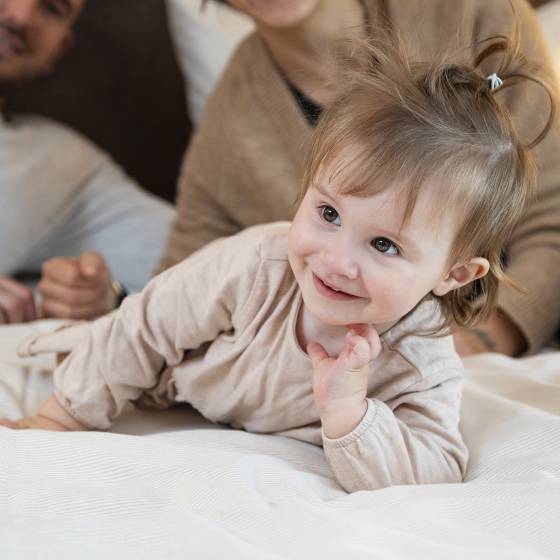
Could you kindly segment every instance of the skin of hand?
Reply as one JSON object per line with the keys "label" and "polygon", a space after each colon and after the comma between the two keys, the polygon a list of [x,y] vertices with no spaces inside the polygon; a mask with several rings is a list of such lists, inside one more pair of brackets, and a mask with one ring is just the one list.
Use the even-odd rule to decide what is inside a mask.
{"label": "skin of hand", "polygon": [[308,343],[307,352],[311,359],[313,367],[313,383],[315,402],[320,414],[324,433],[327,437],[335,439],[350,433],[361,421],[367,409],[367,393],[370,364],[381,352],[381,344],[378,334],[371,325],[349,325],[343,350],[336,358],[329,356],[321,344],[314,342]]}
{"label": "skin of hand", "polygon": [[83,431],[88,429],[80,423],[64,409],[52,394],[41,407],[37,415],[25,418],[15,421],[11,421],[4,419],[0,419],[0,426],[6,427],[12,429],[35,429],[57,431]]}
{"label": "skin of hand", "polygon": [[0,276],[0,324],[21,323],[35,320],[38,316],[34,296],[31,289],[22,284],[4,276]]}
{"label": "skin of hand", "polygon": [[68,319],[94,319],[105,314],[114,309],[116,302],[116,297],[111,287],[112,281],[110,273],[104,259],[98,252],[87,252],[77,257],[56,257],[45,262],[42,269],[42,276],[38,286],[39,291],[42,297],[42,307],[45,317]]}
{"label": "skin of hand", "polygon": [[527,345],[524,336],[516,325],[503,313],[497,310],[489,319],[486,323],[479,325],[475,328],[462,330],[454,334],[454,340],[456,349],[461,358],[480,353],[491,352],[498,352],[513,357],[517,356],[526,350]]}

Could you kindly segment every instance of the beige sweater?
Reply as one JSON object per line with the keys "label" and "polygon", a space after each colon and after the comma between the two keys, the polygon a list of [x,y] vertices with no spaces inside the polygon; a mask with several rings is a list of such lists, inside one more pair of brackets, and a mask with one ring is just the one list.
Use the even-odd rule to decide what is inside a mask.
{"label": "beige sweater", "polygon": [[371,364],[367,414],[352,432],[338,439],[328,439],[321,431],[320,418],[314,403],[311,360],[298,344],[294,331],[302,299],[287,259],[288,222],[253,227],[233,237],[217,241],[170,270],[155,278],[141,294],[128,297],[118,311],[91,324],[71,328],[27,342],[25,353],[74,350],[54,372],[55,397],[77,420],[92,428],[107,429],[129,400],[163,407],[176,402],[189,402],[208,419],[254,432],[282,434],[324,446],[325,454],[340,484],[349,491],[378,488],[398,484],[461,482],[467,462],[467,451],[458,429],[463,368],[449,337],[431,338],[417,335],[418,330],[432,329],[438,317],[434,301],[427,301],[382,336],[382,354]]}
{"label": "beige sweater", "polygon": [[[216,237],[231,235],[253,224],[291,219],[295,210],[295,202],[300,186],[305,149],[312,131],[264,45],[257,35],[252,35],[239,47],[208,105],[207,112],[187,154],[179,184],[179,214],[168,241],[167,252],[158,270],[170,267]],[[538,147],[539,179],[537,198],[516,231],[508,248],[508,272],[515,281],[527,290],[527,295],[505,286],[500,293],[499,304],[524,333],[531,350],[535,350],[550,338],[560,318],[560,299],[557,293],[560,282],[560,126]],[[513,27],[509,0],[366,0],[373,29],[385,18],[405,40],[413,59],[428,60],[449,46],[450,37],[463,48],[490,36],[509,33]],[[528,142],[539,130],[549,105],[535,87],[528,100],[517,87],[503,92]],[[514,0],[515,5],[522,22],[523,49],[528,56],[545,62],[545,74],[552,72],[538,23],[526,0]],[[496,70],[497,64],[485,69],[489,74]]]}

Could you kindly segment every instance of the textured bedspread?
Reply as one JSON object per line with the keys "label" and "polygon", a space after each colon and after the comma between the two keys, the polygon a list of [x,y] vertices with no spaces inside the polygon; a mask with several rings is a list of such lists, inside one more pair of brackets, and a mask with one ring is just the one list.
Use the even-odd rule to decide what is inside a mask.
{"label": "textured bedspread", "polygon": [[[337,486],[320,449],[288,438],[256,435],[213,426],[186,407],[161,412],[129,411],[110,433],[62,433],[0,430],[0,558],[113,559],[174,558],[307,559],[523,559],[560,558],[560,353],[547,353],[530,359],[514,360],[488,354],[467,360],[463,429],[472,457],[465,484],[391,488],[376,492],[345,493]],[[34,411],[50,390],[51,359],[43,357],[21,360],[14,355],[17,342],[34,330],[53,328],[49,322],[26,326],[0,327],[0,415],[14,417]]]}

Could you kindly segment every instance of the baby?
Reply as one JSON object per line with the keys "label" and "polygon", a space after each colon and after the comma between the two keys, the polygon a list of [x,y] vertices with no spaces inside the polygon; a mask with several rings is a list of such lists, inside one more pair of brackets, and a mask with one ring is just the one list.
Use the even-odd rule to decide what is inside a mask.
{"label": "baby", "polygon": [[[355,50],[343,91],[321,119],[310,152],[301,201],[293,222],[262,225],[213,243],[155,279],[141,293],[127,298],[117,312],[89,324],[73,326],[26,342],[23,353],[72,350],[54,372],[54,393],[33,417],[3,424],[11,427],[62,430],[107,429],[129,401],[161,406],[187,401],[209,419],[253,432],[281,434],[321,445],[338,482],[349,492],[401,484],[459,482],[464,476],[468,454],[459,430],[462,367],[449,334],[452,326],[470,326],[488,315],[494,304],[498,282],[504,278],[499,255],[530,194],[534,171],[529,148],[522,144],[495,93],[521,77],[522,63],[506,39],[497,39],[481,53],[475,65],[410,65],[391,44],[381,48],[368,43]],[[492,53],[505,50],[503,66],[489,79],[477,67]]]}

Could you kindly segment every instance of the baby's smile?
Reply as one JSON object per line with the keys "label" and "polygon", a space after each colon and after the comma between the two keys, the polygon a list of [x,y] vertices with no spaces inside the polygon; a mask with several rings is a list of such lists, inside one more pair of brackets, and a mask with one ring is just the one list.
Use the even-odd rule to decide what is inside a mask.
{"label": "baby's smile", "polygon": [[339,300],[353,300],[359,298],[359,296],[348,293],[323,280],[318,276],[314,273],[312,273],[313,277],[313,282],[318,292],[322,295],[330,299]]}

